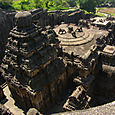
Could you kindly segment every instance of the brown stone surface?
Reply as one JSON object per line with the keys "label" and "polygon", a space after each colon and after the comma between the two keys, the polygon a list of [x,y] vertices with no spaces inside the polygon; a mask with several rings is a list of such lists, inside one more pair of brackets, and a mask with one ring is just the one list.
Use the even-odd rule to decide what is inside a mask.
{"label": "brown stone surface", "polygon": [[[61,43],[59,44],[62,46],[63,52],[68,53],[70,56],[73,51],[73,55],[76,55],[74,56],[78,55],[82,56],[83,55],[87,52],[92,45],[96,44],[96,39],[100,37],[103,33],[103,36],[106,36],[107,38],[108,32],[103,30],[104,31],[100,30],[90,29],[83,28],[83,32],[77,32],[76,34],[77,38],[75,38],[70,34],[72,33],[68,33],[68,29],[68,27],[72,27],[73,27],[74,31],[78,28],[78,27],[73,24],[70,24],[70,26],[67,25],[69,24],[63,24],[59,26],[54,28],[54,29],[58,35],[58,40],[59,39]],[[65,30],[67,33],[63,34],[64,35],[59,35],[59,33],[58,33],[60,28]]]}
{"label": "brown stone surface", "polygon": [[115,53],[115,46],[112,46],[108,45],[104,48],[103,52],[114,55]]}
{"label": "brown stone surface", "polygon": [[104,49],[101,55],[102,55],[102,60],[103,58],[102,63],[102,69],[106,74],[107,72],[108,76],[113,77],[115,76],[115,46],[113,46],[107,45]]}
{"label": "brown stone surface", "polygon": [[13,18],[14,16],[12,14],[8,13],[0,8],[0,64],[1,64],[3,56],[4,56],[5,46],[6,45],[9,32],[13,25]]}
{"label": "brown stone surface", "polygon": [[42,115],[38,112],[39,111],[34,108],[30,108],[27,113],[27,115]]}
{"label": "brown stone surface", "polygon": [[75,23],[77,24],[80,18],[82,18],[84,16],[84,12],[79,10],[80,9],[67,10],[63,10],[57,11],[59,10],[53,11],[48,11],[47,9],[45,10],[42,8],[37,8],[39,9],[30,10],[30,11],[32,14],[32,18],[34,23],[36,23],[41,26],[44,27],[48,25],[52,26],[53,28],[53,26],[61,24],[61,22],[70,23]]}
{"label": "brown stone surface", "polygon": [[54,114],[57,115],[114,115],[115,113],[115,102],[111,102],[113,103],[106,104],[101,106],[99,106],[85,110],[81,110],[69,112]]}
{"label": "brown stone surface", "polygon": [[0,101],[5,98],[5,97],[2,87],[0,87]]}
{"label": "brown stone surface", "polygon": [[86,94],[86,90],[81,86],[80,86],[76,87],[76,88],[73,92],[69,97],[65,104],[64,104],[63,108],[66,110],[70,111],[80,109],[84,109],[89,108],[89,103],[91,100],[91,98]]}
{"label": "brown stone surface", "polygon": [[105,27],[111,22],[105,19],[107,18],[97,17],[92,20],[95,20],[91,23],[98,26],[102,26]]}
{"label": "brown stone surface", "polygon": [[0,104],[0,115],[15,115],[8,110],[10,109],[8,109],[4,106]]}

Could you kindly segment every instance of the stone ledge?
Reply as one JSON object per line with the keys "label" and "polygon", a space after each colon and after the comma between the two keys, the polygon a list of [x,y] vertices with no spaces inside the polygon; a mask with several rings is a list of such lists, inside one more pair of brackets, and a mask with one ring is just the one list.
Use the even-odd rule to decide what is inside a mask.
{"label": "stone ledge", "polygon": [[115,101],[113,102],[111,102],[111,103],[100,106],[99,106],[85,110],[80,110],[71,112],[59,113],[54,115],[115,115]]}

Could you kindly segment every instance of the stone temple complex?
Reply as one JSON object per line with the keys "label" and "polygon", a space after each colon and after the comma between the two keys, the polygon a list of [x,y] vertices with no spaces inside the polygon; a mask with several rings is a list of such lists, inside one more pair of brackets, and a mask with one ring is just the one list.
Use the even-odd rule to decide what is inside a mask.
{"label": "stone temple complex", "polygon": [[[0,71],[3,78],[1,82],[0,78],[0,98],[3,104],[4,103],[3,99],[8,97],[4,93],[7,85],[11,93],[9,97],[15,100],[15,105],[24,110],[25,114],[29,115],[44,114],[50,114],[59,112],[61,115],[61,112],[85,109],[105,104],[110,102],[115,101],[115,37],[114,33],[115,29],[115,25],[109,21],[104,19],[104,25],[102,19],[100,23],[96,24],[95,18],[87,20],[84,13],[79,11],[64,13],[58,13],[54,15],[54,12],[48,14],[46,10],[40,9],[39,10],[25,11],[20,12],[16,13],[15,18],[15,25],[10,32],[9,35],[4,57],[2,60]],[[53,19],[52,24],[48,20]],[[12,108],[11,110],[11,114],[14,114]],[[45,20],[42,23],[42,18]],[[10,106],[8,112],[10,111]]]}

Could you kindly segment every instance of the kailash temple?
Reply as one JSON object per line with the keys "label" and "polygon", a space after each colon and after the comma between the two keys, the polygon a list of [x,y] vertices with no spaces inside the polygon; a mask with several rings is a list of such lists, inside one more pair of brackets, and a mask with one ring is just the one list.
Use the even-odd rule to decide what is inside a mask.
{"label": "kailash temple", "polygon": [[91,15],[86,14],[78,9],[70,11],[66,10],[60,11],[49,11],[42,8],[37,9],[33,10],[18,12],[8,12],[0,9],[0,115],[48,115],[52,114],[63,115],[115,115],[115,17],[98,17]]}

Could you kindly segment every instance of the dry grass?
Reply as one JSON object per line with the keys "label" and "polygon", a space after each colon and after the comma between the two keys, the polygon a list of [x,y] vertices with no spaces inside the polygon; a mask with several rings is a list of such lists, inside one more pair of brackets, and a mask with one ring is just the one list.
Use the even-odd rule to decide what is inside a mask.
{"label": "dry grass", "polygon": [[102,8],[104,9],[100,9],[99,12],[107,13],[108,14],[115,15],[115,8]]}

